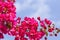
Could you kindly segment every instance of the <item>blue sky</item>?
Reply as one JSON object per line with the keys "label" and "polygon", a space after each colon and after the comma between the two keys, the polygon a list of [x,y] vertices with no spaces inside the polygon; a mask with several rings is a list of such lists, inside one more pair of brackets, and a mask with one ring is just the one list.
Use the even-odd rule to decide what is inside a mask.
{"label": "blue sky", "polygon": [[[37,18],[39,15],[42,19],[47,18],[51,20],[55,23],[56,27],[60,28],[60,0],[16,0],[16,3],[15,3],[17,10],[16,9],[17,14],[17,18],[18,17],[24,18],[26,16],[33,17]],[[59,36],[60,38],[60,34],[59,33],[57,37],[52,36],[54,37],[52,37],[48,36],[48,40],[60,40]],[[13,40],[15,38],[11,36],[11,37],[7,35],[6,34],[4,40]],[[43,39],[42,38],[42,40],[43,40]]]}

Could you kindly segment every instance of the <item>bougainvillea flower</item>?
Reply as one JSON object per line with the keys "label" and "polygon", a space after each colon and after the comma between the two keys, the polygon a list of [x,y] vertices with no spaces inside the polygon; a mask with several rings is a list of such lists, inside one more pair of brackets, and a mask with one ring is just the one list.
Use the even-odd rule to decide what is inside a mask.
{"label": "bougainvillea flower", "polygon": [[[13,40],[27,40],[29,39],[25,38],[25,34],[28,38],[29,37],[30,40],[41,40],[39,39],[43,38],[44,34],[45,35],[47,36],[49,31],[50,32],[54,32],[52,31],[57,30],[57,34],[56,32],[55,35],[56,37],[58,32],[59,34],[60,30],[60,29],[56,28],[55,30],[54,25],[52,28],[51,24],[52,26],[52,22],[46,18],[43,20],[42,21],[40,17],[38,17],[36,18],[40,21],[38,22],[39,21],[35,20],[35,18],[31,17],[33,18],[27,17],[25,17],[24,20],[20,20],[22,19],[20,17],[16,18],[16,8],[14,4],[15,2],[15,0],[0,0],[0,39],[4,38],[3,34],[7,34],[10,35],[15,36],[15,39]],[[42,27],[39,29],[39,31],[37,31],[38,29],[38,27]],[[47,40],[46,36],[45,39],[46,40]],[[40,25],[41,26],[39,26],[39,25]]]}
{"label": "bougainvillea flower", "polygon": [[46,18],[45,19],[45,23],[49,25],[53,24],[52,23],[51,21]]}
{"label": "bougainvillea flower", "polygon": [[4,37],[2,33],[0,33],[0,39],[4,38]]}
{"label": "bougainvillea flower", "polygon": [[6,0],[9,2],[13,2],[14,4],[15,0]]}
{"label": "bougainvillea flower", "polygon": [[42,26],[45,30],[46,29],[46,25],[45,25],[44,21],[42,21],[40,22],[41,28]]}

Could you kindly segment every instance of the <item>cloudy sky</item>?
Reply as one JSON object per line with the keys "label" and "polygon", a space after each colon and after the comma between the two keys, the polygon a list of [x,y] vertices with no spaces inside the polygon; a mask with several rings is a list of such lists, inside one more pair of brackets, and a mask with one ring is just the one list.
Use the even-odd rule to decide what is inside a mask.
{"label": "cloudy sky", "polygon": [[[31,17],[35,17],[36,19],[39,15],[42,19],[47,18],[51,20],[55,23],[56,27],[60,28],[60,0],[16,0],[16,1],[15,5],[17,9],[16,8],[17,16],[18,17],[24,18],[26,16]],[[56,37],[53,36],[53,37],[48,36],[48,40],[60,40],[59,35],[60,37],[60,34]],[[15,37],[11,37],[6,35],[5,36],[4,40],[13,40],[14,38]],[[42,40],[43,40],[43,39],[42,38]]]}

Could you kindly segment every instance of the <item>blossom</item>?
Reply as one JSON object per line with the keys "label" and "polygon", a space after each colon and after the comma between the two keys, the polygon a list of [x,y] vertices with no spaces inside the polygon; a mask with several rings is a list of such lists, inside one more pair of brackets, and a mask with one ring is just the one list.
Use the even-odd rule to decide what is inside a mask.
{"label": "blossom", "polygon": [[[14,4],[15,3],[15,0],[0,0],[0,39],[4,38],[3,34],[8,34],[9,35],[15,36],[15,39],[14,40],[29,40],[27,38],[25,38],[25,34],[26,36],[29,37],[30,40],[40,40],[41,38],[43,38],[44,35],[46,35],[47,36],[48,35],[48,32],[53,32],[54,30],[57,30],[57,33],[55,33],[55,36],[57,36],[57,33],[59,33],[60,31],[58,28],[54,28],[54,26],[50,26],[53,25],[52,22],[46,18],[44,20],[41,20],[41,18],[40,17],[37,17],[38,20],[36,20],[35,18],[32,17],[31,19],[30,17],[25,17],[22,21],[20,17],[16,18],[16,8]],[[39,31],[37,31],[38,27],[41,27]],[[45,37],[45,40],[47,40],[47,38]],[[39,21],[38,21],[39,20]],[[40,26],[39,26],[40,25]]]}
{"label": "blossom", "polygon": [[15,0],[6,0],[9,2],[13,2],[14,4]]}
{"label": "blossom", "polygon": [[45,19],[45,23],[49,25],[53,24],[52,23],[51,21],[46,18]]}
{"label": "blossom", "polygon": [[1,32],[0,34],[0,39],[5,37],[3,35]]}

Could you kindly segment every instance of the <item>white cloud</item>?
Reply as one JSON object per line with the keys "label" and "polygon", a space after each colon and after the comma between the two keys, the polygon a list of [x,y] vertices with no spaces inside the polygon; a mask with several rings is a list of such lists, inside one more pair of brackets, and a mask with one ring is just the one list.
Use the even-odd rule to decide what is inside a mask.
{"label": "white cloud", "polygon": [[37,11],[30,16],[32,16],[36,17],[41,16],[41,18],[46,18],[44,17],[49,18],[50,17],[50,13],[49,15],[50,11],[49,5],[45,4],[46,2],[46,0],[38,0],[38,6],[37,4],[38,8]]}
{"label": "white cloud", "polygon": [[23,1],[22,5],[21,3],[17,1],[15,4],[17,11],[18,12],[29,7],[32,1],[33,0],[25,0],[27,1]]}
{"label": "white cloud", "polygon": [[[41,16],[41,18],[46,18],[44,17],[49,18],[50,16],[49,12],[50,14],[50,9],[49,5],[46,4],[47,0],[25,0],[25,2],[24,0],[22,4],[18,2],[16,2],[16,5],[15,3],[17,10],[17,12],[19,12],[23,10],[25,10],[30,7],[35,10],[37,10],[33,13],[34,12],[30,13],[30,15],[27,15],[31,17],[36,17]],[[36,3],[33,3],[34,2]],[[22,14],[23,14],[23,13],[22,12]]]}

